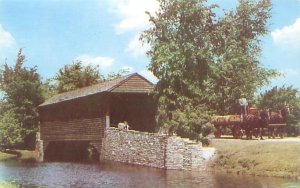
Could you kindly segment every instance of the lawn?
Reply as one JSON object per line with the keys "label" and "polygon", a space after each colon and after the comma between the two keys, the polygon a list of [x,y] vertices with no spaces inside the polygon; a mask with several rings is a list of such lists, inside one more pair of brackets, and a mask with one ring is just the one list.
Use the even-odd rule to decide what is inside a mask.
{"label": "lawn", "polygon": [[216,139],[212,141],[211,146],[217,148],[217,154],[213,161],[208,165],[215,170],[221,170],[234,173],[241,174],[250,174],[262,176],[272,176],[285,177],[300,178],[300,141],[289,141],[285,142],[281,140],[276,141],[263,140],[265,141],[255,140],[245,140],[223,139]]}
{"label": "lawn", "polygon": [[34,151],[24,150],[16,150],[13,152],[0,152],[0,161],[3,160],[13,159],[16,158],[14,159],[27,160],[34,160],[35,158],[35,153]]}

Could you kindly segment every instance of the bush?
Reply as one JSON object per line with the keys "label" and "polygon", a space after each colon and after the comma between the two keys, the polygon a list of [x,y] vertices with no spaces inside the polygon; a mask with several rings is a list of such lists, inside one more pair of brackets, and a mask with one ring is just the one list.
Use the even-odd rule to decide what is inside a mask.
{"label": "bush", "polygon": [[209,146],[210,144],[210,140],[206,137],[201,137],[200,140],[203,146]]}
{"label": "bush", "polygon": [[202,126],[202,135],[203,137],[207,137],[208,135],[214,131],[214,125],[212,123],[208,122]]}
{"label": "bush", "polygon": [[193,107],[186,105],[184,109],[180,110],[177,110],[172,113],[172,120],[168,122],[168,128],[174,132],[175,132],[180,136],[185,138],[189,138],[195,140],[199,140],[199,136],[205,137],[212,132],[213,128],[212,124],[210,122],[210,114],[209,110],[205,107],[200,105]]}

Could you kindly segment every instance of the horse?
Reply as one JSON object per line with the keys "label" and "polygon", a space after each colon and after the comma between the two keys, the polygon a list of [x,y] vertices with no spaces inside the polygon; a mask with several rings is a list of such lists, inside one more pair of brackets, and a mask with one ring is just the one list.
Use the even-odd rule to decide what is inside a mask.
{"label": "horse", "polygon": [[287,106],[284,107],[284,108],[270,112],[269,123],[270,124],[268,127],[268,137],[271,138],[275,138],[275,136],[279,136],[282,138],[283,138],[284,126],[286,123],[288,118],[288,114],[290,113],[289,107]]}
{"label": "horse", "polygon": [[244,115],[242,123],[242,126],[245,131],[246,137],[246,139],[252,139],[252,135],[254,134],[255,129],[259,129],[258,133],[260,136],[262,140],[261,132],[260,121],[260,120],[259,116],[254,114],[246,114],[248,115]]}
{"label": "horse", "polygon": [[268,125],[269,119],[269,114],[268,110],[258,110],[255,108],[251,108],[251,112],[247,113],[243,118],[242,126],[245,131],[246,137],[246,139],[252,139],[253,134],[256,137],[260,137],[261,140],[263,140],[262,134],[263,130],[264,127],[265,129]]}

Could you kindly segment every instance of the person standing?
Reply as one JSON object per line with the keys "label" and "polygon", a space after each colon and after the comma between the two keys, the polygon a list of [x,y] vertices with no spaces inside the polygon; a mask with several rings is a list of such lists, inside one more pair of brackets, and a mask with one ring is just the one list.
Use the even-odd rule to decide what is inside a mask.
{"label": "person standing", "polygon": [[244,94],[242,94],[240,99],[238,99],[239,104],[240,106],[241,120],[242,122],[244,118],[247,114],[247,110],[248,104],[247,99],[246,99]]}

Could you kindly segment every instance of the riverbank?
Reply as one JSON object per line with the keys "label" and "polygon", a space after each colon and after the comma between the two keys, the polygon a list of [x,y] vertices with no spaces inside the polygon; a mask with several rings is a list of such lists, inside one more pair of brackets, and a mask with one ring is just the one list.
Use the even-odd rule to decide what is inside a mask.
{"label": "riverbank", "polygon": [[13,150],[15,151],[2,152],[1,150],[0,155],[0,161],[8,160],[12,159],[27,160],[35,160],[35,151],[23,150]]}
{"label": "riverbank", "polygon": [[230,173],[243,174],[248,174],[260,176],[269,176],[291,178],[300,178],[300,138],[290,139],[277,139],[255,140],[248,140],[226,139],[212,139],[211,143],[211,147],[216,147],[217,153],[213,160],[208,164],[209,169],[216,171],[225,171]]}

